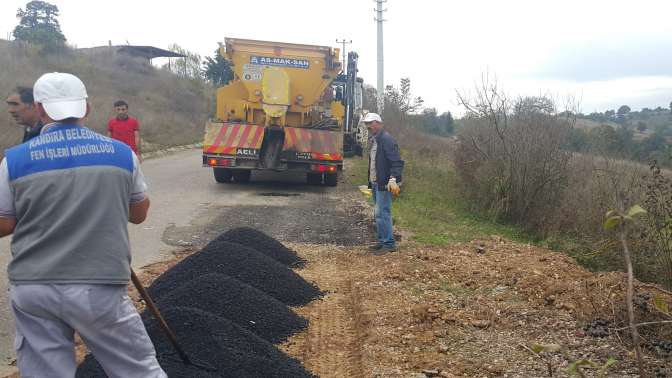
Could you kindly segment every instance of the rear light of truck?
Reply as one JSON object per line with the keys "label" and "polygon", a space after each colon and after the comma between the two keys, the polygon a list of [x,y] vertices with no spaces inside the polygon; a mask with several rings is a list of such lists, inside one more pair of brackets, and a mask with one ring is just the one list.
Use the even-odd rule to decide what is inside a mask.
{"label": "rear light of truck", "polygon": [[209,158],[208,161],[208,165],[213,166],[228,166],[232,165],[232,160],[230,159],[225,159]]}
{"label": "rear light of truck", "polygon": [[311,170],[316,172],[325,173],[335,173],[337,170],[337,166],[333,165],[332,165],[313,164],[315,165],[311,165]]}

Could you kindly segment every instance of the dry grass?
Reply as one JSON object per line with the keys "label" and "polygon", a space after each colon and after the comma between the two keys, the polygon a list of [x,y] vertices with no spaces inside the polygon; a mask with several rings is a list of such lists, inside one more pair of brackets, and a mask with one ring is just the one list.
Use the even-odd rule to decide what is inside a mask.
{"label": "dry grass", "polygon": [[[629,207],[636,204],[645,206],[647,182],[644,178],[651,175],[648,166],[629,161],[584,154],[571,154],[567,162],[565,177],[556,188],[552,201],[543,201],[529,212],[529,216],[506,227],[493,221],[482,208],[484,201],[470,201],[478,189],[464,184],[463,177],[456,174],[454,159],[460,144],[451,139],[425,135],[411,128],[400,126],[401,122],[386,118],[386,127],[399,141],[406,163],[403,195],[394,205],[395,222],[411,231],[415,240],[435,245],[445,245],[450,242],[469,240],[479,234],[496,234],[520,241],[529,240],[541,245],[566,252],[591,270],[611,271],[624,269],[619,245],[613,234],[603,229],[604,216],[609,210]],[[664,283],[669,281],[656,258],[660,253],[640,236],[646,229],[645,220],[641,220],[632,230],[630,238],[637,278],[644,281]],[[488,177],[495,177],[493,172],[470,172]],[[363,177],[366,173],[366,164],[362,163],[358,173]],[[489,189],[486,194],[494,194]]]}
{"label": "dry grass", "polygon": [[[88,127],[105,133],[108,119],[113,116],[113,102],[119,99],[125,99],[129,104],[130,114],[139,119],[143,137],[153,149],[197,142],[202,138],[203,126],[209,114],[214,107],[214,90],[205,84],[181,78],[162,70],[158,70],[141,60],[123,56],[103,53],[94,55],[76,51],[68,51],[59,55],[42,56],[34,49],[28,46],[6,41],[0,39],[0,87],[4,88],[5,96],[18,85],[31,86],[41,74],[55,71],[72,73],[80,77],[86,85],[92,107],[92,111],[85,123]],[[0,118],[0,127],[5,130],[0,138],[0,146],[2,150],[19,142],[22,135],[21,128],[6,114]]]}

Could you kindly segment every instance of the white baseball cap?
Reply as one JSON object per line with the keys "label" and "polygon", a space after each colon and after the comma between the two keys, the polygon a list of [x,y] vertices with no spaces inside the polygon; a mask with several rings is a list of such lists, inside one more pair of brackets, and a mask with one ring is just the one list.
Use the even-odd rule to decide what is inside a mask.
{"label": "white baseball cap", "polygon": [[364,123],[367,123],[375,121],[382,123],[382,120],[379,114],[370,112],[366,114],[363,120]]}
{"label": "white baseball cap", "polygon": [[53,120],[58,121],[70,118],[83,118],[86,114],[87,105],[86,100],[88,96],[83,82],[77,77],[68,73],[53,72],[42,75],[35,83],[33,88],[34,102],[41,103],[49,117]]}

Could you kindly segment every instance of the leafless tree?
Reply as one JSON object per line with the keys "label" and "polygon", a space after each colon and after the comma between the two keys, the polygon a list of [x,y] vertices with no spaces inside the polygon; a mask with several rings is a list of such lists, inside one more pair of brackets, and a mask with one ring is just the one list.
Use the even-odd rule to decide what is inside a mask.
{"label": "leafless tree", "polygon": [[456,154],[456,167],[467,185],[466,189],[472,194],[480,197],[478,202],[484,205],[495,216],[517,221],[533,219],[533,213],[538,213],[557,202],[566,180],[567,167],[571,154],[564,148],[574,121],[566,116],[570,111],[558,115],[554,100],[547,96],[524,97],[511,101],[496,84],[484,74],[472,97],[458,93],[458,101],[467,111],[464,121],[465,126],[459,134],[460,146]]}

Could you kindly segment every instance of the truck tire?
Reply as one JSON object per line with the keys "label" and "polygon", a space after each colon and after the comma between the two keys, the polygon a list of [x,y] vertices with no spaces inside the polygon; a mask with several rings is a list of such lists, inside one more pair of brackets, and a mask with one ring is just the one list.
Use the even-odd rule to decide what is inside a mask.
{"label": "truck tire", "polygon": [[318,173],[308,173],[307,176],[307,183],[310,185],[320,185],[322,182],[322,174]]}
{"label": "truck tire", "polygon": [[251,174],[251,170],[233,170],[232,172],[234,181],[238,183],[244,183],[249,182]]}
{"label": "truck tire", "polygon": [[231,170],[230,169],[222,168],[213,168],[213,172],[215,180],[218,183],[227,183],[231,182],[232,174]]}
{"label": "truck tire", "polygon": [[337,186],[338,180],[338,173],[325,173],[324,175],[324,179],[325,185],[333,187]]}

